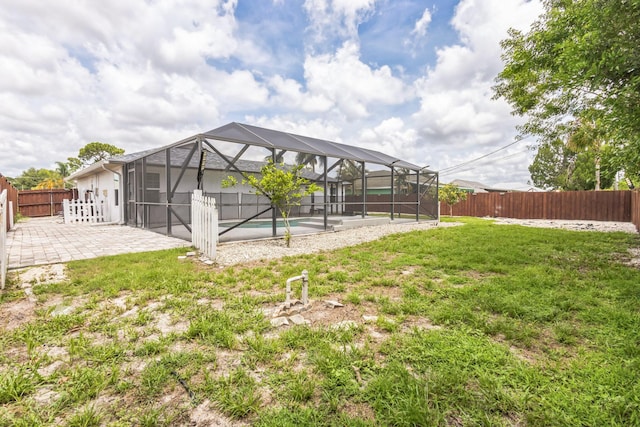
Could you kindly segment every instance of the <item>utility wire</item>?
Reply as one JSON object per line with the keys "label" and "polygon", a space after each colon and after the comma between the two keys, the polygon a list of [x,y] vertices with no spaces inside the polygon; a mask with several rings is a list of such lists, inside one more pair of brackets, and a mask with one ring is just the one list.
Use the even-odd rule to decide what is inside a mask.
{"label": "utility wire", "polygon": [[491,152],[474,159],[446,168],[439,170],[440,175],[445,172],[450,172],[461,167],[477,161],[487,157],[496,153],[512,146],[530,137],[528,136],[523,138],[522,138],[508,144]]}
{"label": "utility wire", "polygon": [[[480,164],[466,167],[459,168],[455,170],[449,170],[439,174],[439,176],[447,176],[456,173],[460,173],[472,170],[481,167],[491,166],[493,164],[497,162],[518,156],[529,151],[527,149],[501,157],[497,159],[488,159]],[[489,162],[489,164],[485,163]]]}

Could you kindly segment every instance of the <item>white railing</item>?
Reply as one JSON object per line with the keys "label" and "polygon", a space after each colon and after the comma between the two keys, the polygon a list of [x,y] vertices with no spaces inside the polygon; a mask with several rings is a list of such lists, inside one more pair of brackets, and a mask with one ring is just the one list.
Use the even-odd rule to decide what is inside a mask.
{"label": "white railing", "polygon": [[215,259],[216,253],[216,246],[218,239],[218,214],[215,201],[215,198],[202,195],[202,190],[194,190],[191,200],[191,212],[192,244],[205,255],[211,259]]}
{"label": "white railing", "polygon": [[8,203],[7,191],[5,188],[0,194],[0,289],[4,289],[5,287],[7,269],[8,265],[7,244],[7,225]]}
{"label": "white railing", "polygon": [[104,222],[104,207],[103,203],[92,200],[88,201],[76,200],[71,200],[65,199],[63,202],[64,223],[93,223]]}

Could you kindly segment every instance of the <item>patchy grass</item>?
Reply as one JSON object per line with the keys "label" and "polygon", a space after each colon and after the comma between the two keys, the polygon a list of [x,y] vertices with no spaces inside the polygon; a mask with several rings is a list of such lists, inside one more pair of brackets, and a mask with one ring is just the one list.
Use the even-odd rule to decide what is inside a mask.
{"label": "patchy grass", "polygon": [[[628,265],[629,249],[640,246],[638,235],[539,229],[492,224],[486,220],[454,218],[466,225],[389,236],[380,240],[335,251],[221,269],[178,260],[179,250],[111,257],[68,263],[68,281],[34,286],[37,301],[31,317],[17,327],[0,331],[0,426],[27,425],[218,425],[242,423],[264,426],[301,425],[444,425],[621,425],[640,425],[640,271]],[[270,313],[284,298],[284,282],[304,269],[309,270],[311,309],[301,313],[311,324],[276,328],[270,326]],[[25,298],[11,281],[0,299],[0,315]],[[329,299],[342,301],[344,308],[327,308],[322,302]]]}

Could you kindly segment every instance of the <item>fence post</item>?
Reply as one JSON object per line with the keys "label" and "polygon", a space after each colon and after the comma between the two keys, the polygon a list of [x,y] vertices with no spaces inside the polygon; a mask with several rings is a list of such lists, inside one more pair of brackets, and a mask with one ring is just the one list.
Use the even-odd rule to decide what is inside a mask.
{"label": "fence post", "polygon": [[0,289],[4,290],[5,287],[6,275],[8,265],[8,261],[6,249],[7,243],[7,228],[6,224],[7,206],[7,191],[5,188],[0,194]]}
{"label": "fence post", "polygon": [[63,211],[64,223],[66,224],[70,223],[71,217],[71,213],[70,204],[68,199],[63,199]]}
{"label": "fence post", "polygon": [[14,216],[13,201],[9,200],[8,203],[9,226],[9,230],[13,229],[14,225]]}

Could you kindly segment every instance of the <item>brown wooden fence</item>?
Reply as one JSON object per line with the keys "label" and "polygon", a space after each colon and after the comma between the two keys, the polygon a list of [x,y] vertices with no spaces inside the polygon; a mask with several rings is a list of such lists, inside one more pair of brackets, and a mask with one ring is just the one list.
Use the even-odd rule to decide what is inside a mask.
{"label": "brown wooden fence", "polygon": [[28,217],[41,217],[58,215],[63,209],[62,205],[64,199],[73,199],[77,198],[77,190],[55,189],[50,190],[26,190],[18,192],[18,208],[21,215]]}
{"label": "brown wooden fence", "polygon": [[[7,195],[8,201],[12,202],[13,209],[14,221],[15,223],[15,216],[17,215],[18,207],[18,190],[10,184],[6,178],[0,174],[0,193],[6,189],[7,191]],[[10,224],[10,219],[7,214],[7,219],[6,228],[8,231]]]}
{"label": "brown wooden fence", "polygon": [[[571,192],[525,192],[503,193],[481,193],[469,195],[466,200],[453,206],[453,215],[460,216],[489,217],[499,217],[523,219],[557,219],[632,222],[632,199],[635,200],[635,216],[634,224],[639,225],[639,198],[637,192],[629,191],[573,191]],[[449,215],[449,206],[443,202],[440,209],[441,215]]]}
{"label": "brown wooden fence", "polygon": [[631,222],[635,225],[637,230],[640,232],[640,190],[632,191],[631,200]]}
{"label": "brown wooden fence", "polygon": [[[390,213],[393,205],[394,207],[394,214],[408,214],[415,215],[417,204],[417,194],[403,195],[398,194],[393,197],[390,195],[366,195],[366,211],[369,213]],[[431,217],[436,219],[438,210],[436,198],[425,195],[420,202],[420,215]],[[350,214],[362,214],[362,195],[357,196],[345,196],[344,212]]]}

